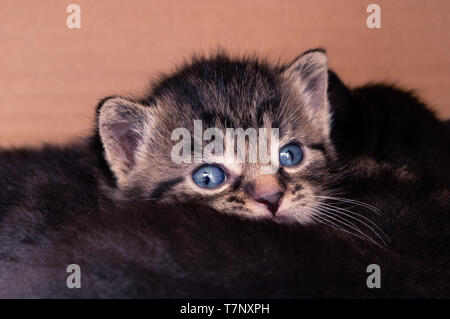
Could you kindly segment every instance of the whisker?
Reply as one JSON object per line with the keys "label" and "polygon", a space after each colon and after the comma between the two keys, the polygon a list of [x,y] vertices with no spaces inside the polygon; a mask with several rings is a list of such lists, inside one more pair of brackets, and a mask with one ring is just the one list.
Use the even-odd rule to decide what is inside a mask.
{"label": "whisker", "polygon": [[[354,232],[350,231],[326,218],[326,217],[330,217],[329,216],[321,214],[319,213],[321,212],[316,212],[319,214],[315,216],[314,215],[313,219],[316,218],[318,222],[329,227],[332,227],[349,234],[364,241],[367,240],[368,235],[363,237]],[[377,245],[379,246],[379,244],[369,238],[369,241],[373,242]]]}
{"label": "whisker", "polygon": [[382,215],[383,213],[380,209],[370,204],[360,201],[352,199],[350,199],[342,197],[326,196],[312,195],[307,195],[311,197],[321,198],[329,200],[333,200],[339,202],[351,203],[357,205],[364,207],[370,210],[379,215]]}
{"label": "whisker", "polygon": [[[327,207],[323,207],[319,205],[317,210],[322,213],[328,213],[327,209],[328,209]],[[342,219],[349,223],[353,226],[358,228],[358,226],[356,224],[342,216],[338,216],[341,217],[342,217]],[[324,211],[320,210],[323,209]],[[331,211],[330,213],[332,213]]]}
{"label": "whisker", "polygon": [[[344,216],[348,217],[353,219],[361,223],[365,226],[372,231],[373,234],[380,239],[383,245],[386,246],[386,242],[381,235],[377,232],[371,227],[365,223],[354,217],[350,215],[340,212],[326,211],[327,214],[330,214],[336,217],[340,217],[344,220],[349,223],[351,223],[349,220],[344,217]],[[357,226],[354,227],[356,227],[359,229],[361,229]],[[345,215],[343,216],[340,215]]]}
{"label": "whisker", "polygon": [[[329,204],[323,203],[319,203],[319,205],[325,208],[335,212],[349,217],[358,221],[370,229],[386,244],[386,243],[383,239],[379,233],[381,233],[386,240],[390,242],[389,238],[379,226],[373,221],[363,215],[357,213],[344,208],[334,206]],[[377,230],[378,228],[378,232],[376,231],[369,225],[363,221],[353,216],[349,215],[343,212],[348,212],[346,213],[352,214],[367,221],[373,225]]]}
{"label": "whisker", "polygon": [[[361,234],[365,238],[375,244],[381,247],[383,245],[381,245],[375,240],[356,226],[349,224],[348,220],[347,220],[341,216],[328,212],[328,214],[322,211],[313,209],[310,208],[310,209],[323,217],[325,216],[337,222],[341,223],[350,228]],[[343,218],[341,219],[337,218],[339,217]],[[329,215],[332,214],[332,216]],[[383,242],[385,245],[384,241]]]}

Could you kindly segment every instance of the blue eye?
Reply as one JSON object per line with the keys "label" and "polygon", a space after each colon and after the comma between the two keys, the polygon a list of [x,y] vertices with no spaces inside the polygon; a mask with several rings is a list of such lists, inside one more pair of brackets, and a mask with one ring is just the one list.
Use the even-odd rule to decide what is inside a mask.
{"label": "blue eye", "polygon": [[225,180],[225,175],[224,171],[220,168],[216,166],[212,165],[204,166],[199,168],[194,172],[192,176],[195,183],[201,187],[206,188],[214,188],[222,184]]}
{"label": "blue eye", "polygon": [[296,165],[301,162],[301,161],[303,157],[303,153],[302,148],[298,145],[294,144],[290,144],[281,148],[279,154],[279,161],[282,167],[283,166],[292,166]]}

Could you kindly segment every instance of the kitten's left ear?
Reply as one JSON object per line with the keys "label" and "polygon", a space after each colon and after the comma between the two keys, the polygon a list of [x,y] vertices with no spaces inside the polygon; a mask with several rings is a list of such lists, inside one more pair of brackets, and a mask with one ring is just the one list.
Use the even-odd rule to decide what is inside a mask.
{"label": "kitten's left ear", "polygon": [[305,52],[298,57],[282,72],[282,76],[298,95],[304,103],[306,113],[313,118],[321,114],[328,114],[329,111],[327,95],[328,79],[328,68],[327,64],[328,60],[325,51],[321,49],[316,49]]}

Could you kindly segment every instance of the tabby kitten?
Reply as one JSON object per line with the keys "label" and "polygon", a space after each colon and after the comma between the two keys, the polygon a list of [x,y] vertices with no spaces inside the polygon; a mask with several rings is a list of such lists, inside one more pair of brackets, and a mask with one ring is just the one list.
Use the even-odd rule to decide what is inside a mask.
{"label": "tabby kitten", "polygon": [[[330,140],[330,108],[327,96],[328,74],[326,54],[321,50],[311,50],[301,55],[286,67],[273,67],[251,58],[234,60],[222,55],[207,59],[198,59],[155,85],[148,96],[140,100],[131,100],[121,97],[106,98],[98,107],[98,130],[107,163],[115,178],[118,189],[115,195],[121,199],[147,200],[168,202],[175,201],[198,201],[222,212],[253,219],[269,219],[279,222],[307,224],[314,220],[319,203],[329,194],[329,184],[335,179],[330,169],[336,159],[335,150]],[[239,162],[234,158],[227,157],[226,144],[223,156],[216,156],[212,162],[204,159],[198,163],[176,163],[170,158],[175,142],[171,138],[174,130],[181,127],[194,132],[194,120],[201,120],[204,128],[218,128],[225,136],[227,128],[256,128],[279,129],[279,169],[270,175],[262,173],[262,163]],[[247,142],[244,151],[248,154],[257,151]],[[193,141],[206,146],[210,140]]]}

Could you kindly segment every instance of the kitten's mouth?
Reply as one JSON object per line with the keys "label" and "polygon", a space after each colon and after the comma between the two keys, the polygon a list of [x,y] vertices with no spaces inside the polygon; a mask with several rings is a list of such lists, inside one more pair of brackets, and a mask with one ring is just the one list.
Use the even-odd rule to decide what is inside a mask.
{"label": "kitten's mouth", "polygon": [[283,200],[283,196],[278,196],[276,200],[259,200],[255,201],[255,204],[264,211],[264,217],[272,218],[273,219],[277,217],[280,213],[280,209],[279,209]]}
{"label": "kitten's mouth", "polygon": [[288,210],[278,210],[272,217],[273,220],[279,222],[285,221],[289,219],[291,215]]}

